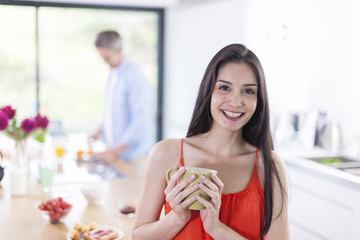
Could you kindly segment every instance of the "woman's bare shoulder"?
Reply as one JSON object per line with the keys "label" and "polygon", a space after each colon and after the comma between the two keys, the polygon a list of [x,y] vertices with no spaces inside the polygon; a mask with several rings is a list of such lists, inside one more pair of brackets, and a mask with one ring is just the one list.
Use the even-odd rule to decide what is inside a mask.
{"label": "woman's bare shoulder", "polygon": [[278,173],[279,179],[280,180],[285,191],[287,191],[288,185],[288,179],[287,168],[285,162],[281,156],[277,153],[275,151],[271,151],[271,156],[274,162]]}
{"label": "woman's bare shoulder", "polygon": [[165,139],[155,144],[152,149],[150,153],[150,157],[149,158],[151,162],[155,164],[168,165],[172,167],[174,167],[179,160],[180,160],[181,150],[181,139]]}
{"label": "woman's bare shoulder", "polygon": [[271,150],[271,156],[274,162],[276,167],[277,167],[278,171],[283,172],[285,173],[286,171],[286,166],[285,162],[281,156],[273,150],[272,152]]}

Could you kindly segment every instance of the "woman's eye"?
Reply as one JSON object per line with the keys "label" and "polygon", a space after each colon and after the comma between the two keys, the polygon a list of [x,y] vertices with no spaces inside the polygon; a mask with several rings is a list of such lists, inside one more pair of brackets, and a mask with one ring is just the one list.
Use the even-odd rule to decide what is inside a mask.
{"label": "woman's eye", "polygon": [[244,93],[249,94],[254,94],[255,92],[251,89],[246,89],[245,88]]}
{"label": "woman's eye", "polygon": [[225,91],[227,91],[231,89],[227,86],[220,86],[219,89]]}

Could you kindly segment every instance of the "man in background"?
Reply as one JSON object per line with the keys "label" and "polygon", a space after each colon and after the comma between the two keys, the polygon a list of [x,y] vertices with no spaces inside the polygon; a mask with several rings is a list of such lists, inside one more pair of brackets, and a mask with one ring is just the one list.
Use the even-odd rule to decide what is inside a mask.
{"label": "man in background", "polygon": [[104,60],[110,67],[110,72],[104,96],[104,106],[102,123],[95,133],[89,136],[89,142],[99,138],[101,134],[107,147],[104,152],[97,153],[101,159],[107,162],[113,163],[117,161],[124,161],[132,163],[136,168],[142,170],[145,166],[144,158],[149,152],[154,142],[154,117],[153,92],[147,80],[138,67],[123,54],[122,39],[120,35],[115,31],[104,31],[99,33],[95,41],[95,45],[99,53]]}

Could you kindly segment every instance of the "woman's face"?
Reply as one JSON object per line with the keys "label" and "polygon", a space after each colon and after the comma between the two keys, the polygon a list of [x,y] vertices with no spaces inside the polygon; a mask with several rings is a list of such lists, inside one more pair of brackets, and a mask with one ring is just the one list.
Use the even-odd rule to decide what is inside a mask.
{"label": "woman's face", "polygon": [[234,131],[241,129],[250,119],[255,112],[257,104],[258,84],[255,75],[250,67],[244,63],[228,63],[219,70],[214,89],[212,93],[211,102],[211,113],[214,120],[214,123],[222,128]]}

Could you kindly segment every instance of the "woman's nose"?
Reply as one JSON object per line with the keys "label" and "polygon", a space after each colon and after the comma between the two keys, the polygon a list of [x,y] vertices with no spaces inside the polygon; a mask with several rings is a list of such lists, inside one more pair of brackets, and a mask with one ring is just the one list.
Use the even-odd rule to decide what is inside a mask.
{"label": "woman's nose", "polygon": [[243,103],[243,99],[241,95],[242,94],[233,94],[231,95],[230,104],[231,106],[236,107],[241,106]]}

